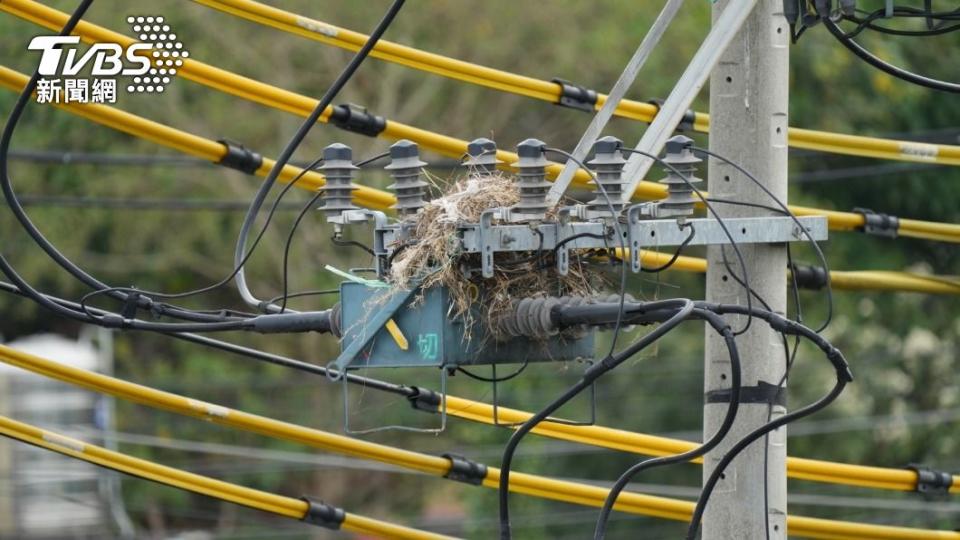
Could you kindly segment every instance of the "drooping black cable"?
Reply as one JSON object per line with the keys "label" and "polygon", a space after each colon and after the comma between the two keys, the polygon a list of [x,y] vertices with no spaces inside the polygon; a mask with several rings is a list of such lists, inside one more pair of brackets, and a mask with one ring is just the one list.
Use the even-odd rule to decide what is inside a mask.
{"label": "drooping black cable", "polygon": [[148,291],[127,287],[108,287],[94,291],[86,295],[81,301],[81,305],[85,305],[87,301],[99,295],[115,292],[121,292],[126,295],[135,293],[152,297],[166,298],[170,299],[187,297],[201,294],[215,290],[229,283],[236,275],[253,254],[264,236],[284,197],[301,178],[308,172],[314,170],[323,160],[317,159],[311,163],[287,183],[274,200],[263,224],[240,265],[235,267],[229,275],[214,284],[193,290],[177,293],[167,293],[152,291]]}
{"label": "drooping black cable", "polygon": [[954,93],[960,93],[960,84],[930,78],[906,70],[888,63],[873,54],[855,41],[847,37],[843,31],[831,18],[828,14],[821,14],[821,20],[829,32],[846,48],[860,58],[874,67],[890,75],[905,81],[939,91]]}
{"label": "drooping black cable", "polygon": [[[323,191],[318,191],[301,209],[292,226],[285,243],[282,261],[282,286],[283,294],[266,302],[273,305],[279,299],[282,301],[279,312],[282,313],[286,312],[287,301],[291,297],[288,293],[289,289],[289,253],[296,232],[302,220],[322,195]],[[389,155],[387,152],[362,161],[356,164],[357,167],[361,167]],[[376,255],[368,247],[358,243],[353,243],[368,251],[372,256]],[[335,238],[330,239],[337,245],[341,245],[342,240]]]}
{"label": "drooping black cable", "polygon": [[[638,154],[652,159],[672,172],[685,182],[688,187],[695,193],[707,209],[710,214],[714,217],[728,239],[738,258],[743,272],[744,282],[749,283],[749,278],[744,258],[737,242],[727,227],[722,217],[715,210],[703,193],[692,184],[681,171],[655,154],[636,149],[624,148],[623,151]],[[734,335],[741,335],[748,330],[752,322],[752,317],[748,316],[743,328],[736,331]],[[748,307],[752,307],[752,299],[750,294],[746,294]],[[749,290],[749,285],[744,286]]]}
{"label": "drooping black cable", "polygon": [[[239,263],[243,257],[249,232],[263,203],[282,170],[300,144],[336,96],[351,78],[389,27],[405,3],[405,0],[394,0],[383,17],[369,36],[364,44],[323,95],[312,112],[305,120],[278,157],[276,162],[253,199],[239,231],[234,257],[235,263]],[[245,302],[262,310],[278,310],[279,306],[265,305],[255,297],[247,286],[242,264],[236,264],[241,268],[236,277],[238,291]]]}
{"label": "drooping black cable", "polygon": [[475,380],[488,383],[496,383],[509,381],[523,373],[530,364],[529,357],[526,357],[521,366],[508,375],[497,377],[486,377],[471,372],[459,365],[455,370]]}
{"label": "drooping black cable", "polygon": [[829,393],[825,395],[815,402],[763,425],[753,431],[740,440],[726,453],[708,478],[698,499],[686,536],[686,540],[695,540],[707,504],[721,476],[735,457],[756,440],[773,430],[799,419],[820,411],[834,401],[842,392],[848,382],[842,378],[838,377],[836,383]]}
{"label": "drooping black cable", "polygon": [[[160,334],[185,341],[198,344],[273,364],[313,374],[326,376],[328,372],[326,367],[271,353],[215,339],[205,336],[188,332],[164,332]],[[345,375],[347,382],[407,397],[414,397],[419,393],[414,388],[348,373]],[[49,295],[43,294],[44,297],[64,308],[77,311],[81,309],[79,303]],[[0,291],[31,299],[30,295],[11,283],[0,281]],[[101,316],[108,315],[107,311],[92,307],[88,310],[95,315]]]}
{"label": "drooping black cable", "polygon": [[[9,207],[24,229],[39,246],[59,265],[84,284],[122,301],[126,301],[131,294],[137,294],[136,308],[149,309],[155,313],[182,319],[200,322],[206,321],[217,322],[236,319],[236,317],[224,317],[177,307],[168,304],[156,303],[150,298],[149,291],[137,291],[127,288],[112,288],[97,279],[72,262],[53,245],[32,222],[20,203],[14,190],[12,180],[9,174],[9,149],[13,134],[22,116],[30,97],[35,89],[40,76],[38,69],[33,75],[21,93],[17,100],[0,137],[0,184]],[[75,13],[83,13],[90,4],[85,1]]]}
{"label": "drooping black cable", "polygon": [[[814,240],[807,230],[800,222],[787,205],[753,175],[743,167],[729,159],[721,155],[704,148],[693,147],[694,151],[719,159],[738,170],[757,186],[780,207],[780,212],[789,217],[808,240],[815,252],[826,275],[826,285],[825,289],[827,297],[827,315],[824,321],[817,330],[818,333],[828,327],[833,317],[834,305],[833,293],[830,278],[829,264],[818,242]],[[794,267],[790,266],[791,273]]]}
{"label": "drooping black cable", "polygon": [[649,273],[658,273],[669,269],[677,261],[683,250],[693,239],[695,235],[695,229],[692,223],[688,222],[685,222],[679,225],[681,229],[686,228],[690,228],[688,235],[677,248],[670,259],[667,262],[660,266],[652,268],[645,268],[641,266],[641,271]]}
{"label": "drooping black cable", "polygon": [[594,540],[601,540],[605,537],[609,519],[618,496],[632,479],[641,472],[657,467],[686,462],[705,454],[714,448],[726,437],[733,425],[739,409],[741,384],[741,364],[735,338],[729,325],[719,316],[705,310],[697,311],[723,337],[729,353],[731,368],[731,377],[730,400],[723,421],[711,438],[697,447],[682,453],[645,460],[631,467],[620,476],[610,490],[601,509],[594,533]]}
{"label": "drooping black cable", "polygon": [[[690,316],[694,310],[694,302],[684,299],[676,299],[650,302],[643,304],[641,310],[671,310],[675,313],[668,319],[649,333],[643,336],[634,343],[614,355],[610,355],[586,370],[581,379],[559,397],[532,416],[513,433],[505,447],[501,462],[498,497],[499,505],[500,540],[509,540],[511,536],[509,509],[509,479],[513,456],[521,440],[541,422],[592,384],[598,378],[624,361],[630,358],[671,331]],[[622,297],[617,315],[618,321],[623,319]]]}

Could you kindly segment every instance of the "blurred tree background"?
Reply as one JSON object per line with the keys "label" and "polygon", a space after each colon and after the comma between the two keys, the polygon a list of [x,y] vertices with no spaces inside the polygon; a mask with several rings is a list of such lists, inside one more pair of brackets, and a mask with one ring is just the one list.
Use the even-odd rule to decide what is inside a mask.
{"label": "blurred tree background", "polygon": [[[859,380],[827,411],[791,426],[790,455],[894,467],[916,462],[958,471],[960,391],[956,377],[959,322],[956,298],[910,294],[836,292],[836,315],[826,334],[846,353]],[[119,432],[174,441],[218,443],[241,449],[240,455],[170,449],[161,444],[122,444],[123,451],[179,467],[287,495],[310,494],[363,514],[472,538],[491,538],[496,530],[496,492],[394,472],[361,460],[336,461],[312,449],[231,430],[129,404],[118,408]],[[601,91],[609,90],[656,14],[661,3],[620,1],[497,2],[409,2],[385,38],[442,54],[543,79],[562,77]],[[129,209],[35,204],[28,211],[45,234],[79,265],[108,283],[167,291],[187,290],[217,281],[229,272],[242,211]],[[914,87],[873,70],[836,44],[822,28],[813,28],[792,48],[791,126],[950,143],[960,143],[960,110],[954,97]],[[150,334],[116,334],[116,374],[128,380],[339,433],[344,428],[342,389],[328,381]],[[582,112],[455,82],[370,58],[335,103],[359,103],[383,117],[463,139],[489,136],[506,149],[531,136],[571,149],[591,118]],[[244,21],[187,1],[101,0],[88,13],[91,21],[127,34],[126,15],[162,14],[196,59],[309,96],[319,97],[352,54]],[[906,217],[955,222],[960,208],[960,171],[946,167],[891,164],[865,159],[796,151],[791,153],[791,202],[843,210],[859,206]],[[693,324],[598,383],[597,416],[602,424],[645,432],[697,438],[701,424],[702,329]],[[11,171],[21,195],[248,202],[259,179],[213,166],[115,166],[15,161]],[[302,120],[180,79],[160,95],[120,95],[117,107],[209,138],[228,137],[274,158]],[[327,532],[133,479],[124,479],[123,489],[131,516],[144,537],[162,537],[186,530],[209,530],[218,538],[323,538]],[[918,496],[791,481],[791,514],[950,529],[960,527],[957,506],[918,505]],[[32,105],[16,133],[14,149],[170,156],[172,152],[49,107]],[[955,274],[960,257],[951,244],[835,233],[824,247],[834,269],[890,269]],[[593,482],[609,482],[638,457],[531,437],[522,446],[516,469]],[[640,100],[665,97],[709,28],[709,2],[688,3],[627,97]],[[346,268],[369,264],[362,253],[331,247],[330,229],[313,213],[302,224],[291,253],[291,288],[297,290],[335,287],[337,280],[323,266]],[[510,431],[452,421],[442,435],[387,431],[364,438],[427,452],[455,452],[495,465]],[[956,79],[960,45],[956,33],[934,38],[880,38],[868,33],[861,40],[886,59],[939,78]],[[514,495],[515,529],[521,538],[585,538],[592,532],[596,510]],[[33,246],[8,212],[0,212],[3,252],[29,280],[45,291],[75,299],[87,292]],[[583,366],[536,366],[501,388],[502,401],[518,408],[537,409],[575,379]],[[441,418],[412,411],[404,400],[351,389],[350,423],[358,429],[393,423],[432,428]],[[271,0],[278,7],[365,33],[378,21],[389,2]],[[285,210],[276,217],[248,268],[248,280],[261,298],[280,294],[282,249],[295,213]],[[4,339],[42,331],[77,334],[76,324],[50,317],[25,299],[0,297]],[[325,365],[336,352],[336,342],[328,336],[238,336],[235,341]],[[31,36],[50,33],[8,14],[0,14],[0,63],[29,74],[39,57],[25,48]],[[328,143],[345,142],[361,157],[383,152],[391,141],[371,139],[318,124],[295,155],[296,162],[311,162]],[[832,372],[813,351],[802,348],[789,391],[792,408],[808,402],[826,390]],[[692,465],[651,472],[636,480],[649,493],[695,498],[701,469]],[[634,295],[703,297],[702,276],[669,272],[656,280],[630,279]],[[610,538],[678,537],[683,524],[617,514]],[[378,377],[437,388],[441,375],[430,370],[374,373]],[[232,286],[187,302],[192,307],[243,307]],[[491,386],[457,376],[448,381],[451,394],[490,400]],[[806,320],[821,321],[826,312],[823,293],[801,293]],[[646,125],[615,118],[608,132],[629,142],[638,140]],[[332,297],[309,297],[292,302],[298,309],[328,308]],[[563,412],[576,419],[589,417],[590,402],[583,398]],[[380,187],[389,183],[382,173],[369,170],[359,181]],[[16,95],[1,91],[0,110],[6,116]],[[46,0],[47,5],[70,12],[76,2]],[[287,199],[302,204],[311,194],[292,189]],[[813,254],[799,246],[796,259],[812,264]],[[696,107],[706,110],[706,89]],[[427,153],[427,161],[450,161]]]}

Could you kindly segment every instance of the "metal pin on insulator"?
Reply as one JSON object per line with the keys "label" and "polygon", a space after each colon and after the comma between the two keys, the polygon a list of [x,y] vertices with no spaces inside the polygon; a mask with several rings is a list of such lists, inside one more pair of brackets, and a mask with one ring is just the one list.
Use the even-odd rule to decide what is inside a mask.
{"label": "metal pin on insulator", "polygon": [[419,159],[419,152],[417,144],[407,140],[400,140],[390,147],[391,163],[385,167],[395,181],[389,188],[394,190],[397,200],[394,207],[401,218],[415,216],[426,204],[425,198],[426,188],[429,184],[421,180],[422,167],[428,164]]}
{"label": "metal pin on insulator", "polygon": [[623,141],[611,136],[607,136],[595,141],[593,148],[594,158],[587,163],[592,166],[596,173],[598,185],[594,189],[595,198],[587,204],[589,210],[596,213],[609,215],[611,206],[618,215],[625,205],[622,198],[623,186],[626,183],[623,178],[623,169],[626,162],[621,151]]}
{"label": "metal pin on insulator", "polygon": [[487,138],[477,138],[470,142],[467,147],[467,158],[463,163],[464,166],[474,169],[483,174],[491,174],[495,172],[497,164],[502,162],[497,157],[497,147],[495,142]]}
{"label": "metal pin on insulator", "polygon": [[513,164],[518,170],[518,187],[520,200],[518,204],[511,209],[511,222],[523,222],[540,221],[545,219],[548,207],[546,196],[551,184],[546,181],[546,166],[550,163],[544,156],[546,145],[543,141],[531,138],[523,141],[517,146],[518,161]]}
{"label": "metal pin on insulator", "polygon": [[692,152],[693,140],[685,136],[679,135],[671,138],[666,142],[665,149],[666,153],[663,162],[675,168],[676,172],[668,167],[664,169],[668,175],[658,182],[667,185],[668,191],[667,198],[658,203],[657,216],[662,218],[669,217],[680,217],[693,215],[695,203],[699,200],[695,195],[691,186],[703,182],[693,174],[697,171],[697,165],[703,161]]}
{"label": "metal pin on insulator", "polygon": [[340,143],[335,143],[324,148],[323,155],[324,162],[320,169],[325,174],[326,183],[321,189],[323,194],[321,199],[323,203],[321,207],[328,223],[344,225],[343,213],[357,208],[352,204],[352,192],[356,189],[352,184],[353,172],[358,169],[352,162],[352,148]]}

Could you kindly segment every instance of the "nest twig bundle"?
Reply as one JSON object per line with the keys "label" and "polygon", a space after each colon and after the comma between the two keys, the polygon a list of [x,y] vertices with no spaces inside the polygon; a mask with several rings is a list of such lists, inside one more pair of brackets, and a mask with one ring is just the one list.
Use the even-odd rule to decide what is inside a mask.
{"label": "nest twig bundle", "polygon": [[416,218],[412,242],[404,246],[394,246],[399,250],[391,264],[389,280],[395,287],[407,287],[415,280],[421,280],[421,289],[443,286],[448,289],[451,306],[450,316],[463,318],[465,325],[465,340],[469,340],[475,317],[479,316],[485,323],[489,337],[500,338],[497,321],[517,299],[549,295],[591,295],[595,290],[580,265],[574,262],[565,276],[558,275],[554,253],[550,251],[499,253],[494,262],[494,277],[481,278],[479,254],[460,253],[458,237],[460,224],[478,222],[483,212],[492,208],[513,206],[519,202],[519,192],[512,177],[497,172],[492,174],[473,174],[451,184],[443,195],[430,201]]}

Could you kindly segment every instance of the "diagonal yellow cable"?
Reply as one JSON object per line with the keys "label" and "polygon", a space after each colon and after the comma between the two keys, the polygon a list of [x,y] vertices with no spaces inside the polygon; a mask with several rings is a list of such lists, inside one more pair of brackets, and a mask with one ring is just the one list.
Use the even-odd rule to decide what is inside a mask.
{"label": "diagonal yellow cable", "polygon": [[[695,443],[598,426],[581,426],[545,421],[534,428],[533,432],[546,437],[643,455],[662,456],[689,451],[695,447]],[[898,491],[913,491],[917,482],[917,473],[909,470],[866,466],[792,457],[787,458],[788,477],[820,482]],[[490,404],[447,395],[446,400],[446,414],[475,422],[494,425],[494,409]],[[498,423],[511,424],[521,424],[531,417],[531,413],[499,406],[497,410]],[[960,476],[954,476],[954,484],[949,490],[953,493],[960,493]]]}
{"label": "diagonal yellow cable", "polygon": [[[217,163],[227,151],[223,144],[134,115],[106,105],[69,103],[55,105],[59,108],[105,126]],[[831,276],[834,288],[846,290],[884,290],[914,292],[933,294],[960,294],[960,281],[949,278],[897,272],[844,272],[832,271]],[[386,209],[394,204],[395,198],[392,194],[358,184],[353,198],[358,204],[375,209]],[[0,65],[0,86],[17,91],[21,91],[28,80],[27,76]],[[706,269],[706,260],[681,255],[670,269],[703,273]],[[644,250],[642,254],[642,265],[655,268],[664,264],[672,257],[668,254]],[[323,176],[311,170],[297,183],[297,187],[315,190],[324,184]],[[287,164],[283,170],[282,181],[288,182],[302,170]],[[275,162],[265,158],[262,166],[255,172],[259,176],[265,176]]]}
{"label": "diagonal yellow cable", "polygon": [[[187,58],[178,74],[184,78],[220,91],[273,108],[305,117],[315,108],[317,100],[245,77]],[[416,142],[425,148],[446,156],[460,158],[466,151],[467,142],[387,119],[384,131],[379,135],[392,140],[407,139]],[[60,29],[68,18],[67,14],[31,0],[4,0],[0,5],[1,10],[50,29]],[[960,225],[912,220],[901,220],[899,235],[954,242],[960,242]],[[861,214],[797,207],[790,208],[799,215],[825,215],[831,228],[838,230],[851,230],[863,226],[865,219]],[[127,46],[136,42],[131,38],[87,22],[80,22],[73,33],[88,42],[112,42]],[[634,196],[649,199],[656,199],[665,197],[666,188],[660,184],[643,181],[638,186]],[[507,167],[518,159],[514,153],[499,149],[497,156]],[[581,187],[589,185],[590,177],[585,171],[578,170],[573,182]],[[562,168],[560,164],[552,164],[547,167],[549,177],[555,177]],[[328,122],[332,107],[325,112],[319,121]]]}
{"label": "diagonal yellow cable", "polygon": [[[427,455],[333,434],[248,413],[154,389],[126,381],[75,368],[0,345],[0,361],[51,378],[130,401],[227,426],[349,455],[375,460],[439,476],[447,475],[451,462],[445,458]],[[960,540],[960,533],[865,524],[795,516],[788,516],[789,534],[800,537],[847,539],[871,538],[892,540],[939,539]],[[511,472],[510,491],[547,499],[594,507],[601,507],[608,489],[517,472]],[[694,503],[624,491],[618,498],[615,508],[620,511],[682,521],[689,520]],[[496,489],[499,483],[499,469],[490,467],[483,481],[484,486]]]}
{"label": "diagonal yellow cable", "polygon": [[[166,466],[113,451],[5,417],[0,415],[0,435],[113,470],[162,484],[289,518],[303,519],[309,505],[303,500],[278,495],[222,481]],[[406,527],[345,512],[341,530],[385,538],[393,538],[415,540],[435,540],[448,539],[452,537]]]}
{"label": "diagonal yellow cable", "polygon": [[[461,81],[554,103],[558,103],[561,93],[559,84],[471,63],[387,41],[381,39],[371,53],[373,57],[422,71]],[[894,160],[960,166],[960,146],[925,143],[841,134],[790,127],[789,142],[792,147],[834,153]],[[325,44],[353,51],[358,50],[367,39],[366,35],[251,0],[192,0],[197,3],[261,24]],[[659,110],[653,104],[624,99],[614,112],[618,116],[650,123]],[[709,132],[709,115],[696,113],[694,128],[701,132]],[[596,108],[601,108],[607,96],[599,93]]]}
{"label": "diagonal yellow cable", "polygon": [[[113,129],[216,163],[222,159],[227,151],[226,147],[221,143],[161,124],[106,105],[97,104],[61,103],[54,106]],[[378,209],[388,209],[396,200],[392,194],[365,186],[357,185],[353,195],[356,202],[365,206]],[[27,76],[0,65],[0,86],[20,92],[29,80]],[[309,171],[297,182],[296,187],[313,191],[326,184],[323,175],[314,171]],[[289,182],[300,173],[303,169],[287,164],[283,169],[279,179],[283,182]],[[262,164],[256,172],[257,176],[265,176],[273,167],[275,160],[264,158]]]}

